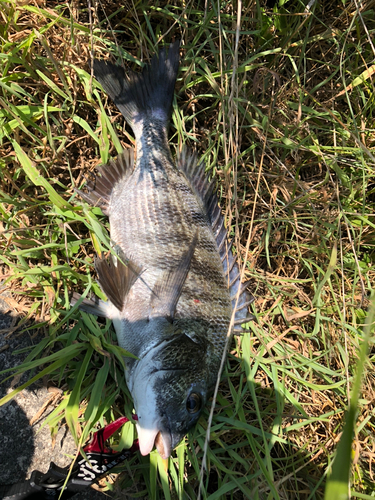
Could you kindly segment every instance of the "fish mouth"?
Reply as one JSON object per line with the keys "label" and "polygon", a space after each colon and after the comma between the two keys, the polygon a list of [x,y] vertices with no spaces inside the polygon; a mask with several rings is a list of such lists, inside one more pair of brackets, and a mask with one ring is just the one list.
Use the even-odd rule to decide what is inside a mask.
{"label": "fish mouth", "polygon": [[148,429],[142,428],[137,425],[137,429],[139,442],[139,448],[142,455],[144,456],[149,454],[155,446],[158,451],[160,455],[163,459],[167,459],[171,455],[172,447],[172,438],[171,434],[167,431],[161,431],[158,429]]}

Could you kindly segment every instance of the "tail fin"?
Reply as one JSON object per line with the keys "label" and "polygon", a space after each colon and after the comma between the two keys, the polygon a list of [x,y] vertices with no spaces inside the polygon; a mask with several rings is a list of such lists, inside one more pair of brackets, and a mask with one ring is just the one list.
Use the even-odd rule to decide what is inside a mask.
{"label": "tail fin", "polygon": [[161,49],[158,56],[154,55],[150,63],[145,66],[142,73],[136,73],[132,72],[126,75],[122,67],[109,63],[97,60],[94,61],[94,72],[95,76],[105,91],[109,95],[134,131],[136,133],[137,122],[143,120],[145,116],[162,121],[167,125],[170,117],[175,85],[179,64],[179,51],[180,41],[178,40],[171,44],[167,55],[165,48]]}

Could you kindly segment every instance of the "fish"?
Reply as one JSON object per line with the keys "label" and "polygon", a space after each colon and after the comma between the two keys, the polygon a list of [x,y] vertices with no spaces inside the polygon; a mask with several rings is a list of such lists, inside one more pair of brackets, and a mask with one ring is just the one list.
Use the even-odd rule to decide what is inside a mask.
{"label": "fish", "polygon": [[110,233],[113,249],[108,258],[101,256],[95,262],[98,281],[108,301],[84,299],[80,306],[84,311],[112,319],[119,345],[136,357],[125,358],[125,377],[138,419],[136,424],[141,455],[147,455],[156,447],[162,458],[168,458],[173,450],[198,420],[215,387],[235,304],[234,329],[252,319],[247,310],[252,298],[247,290],[248,285],[241,283],[239,267],[232,252],[215,190],[216,179],[209,181],[205,173],[205,163],[198,161],[198,155],[185,147],[174,161],[168,141],[168,132],[179,65],[180,41],[175,41],[167,48],[161,48],[143,68],[142,72],[125,72],[122,66],[94,59],[94,76],[122,114],[133,131],[136,149],[126,148],[117,158],[98,168],[95,180],[86,184],[87,191],[79,191],[81,197],[89,204],[100,207],[109,218]]}

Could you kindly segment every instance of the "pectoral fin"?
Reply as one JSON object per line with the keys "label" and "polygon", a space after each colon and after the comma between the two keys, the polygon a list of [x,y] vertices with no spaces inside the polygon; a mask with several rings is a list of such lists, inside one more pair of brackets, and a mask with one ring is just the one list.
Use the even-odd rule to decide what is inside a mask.
{"label": "pectoral fin", "polygon": [[161,316],[166,317],[172,321],[174,316],[178,301],[180,297],[191,263],[198,240],[198,230],[188,248],[184,253],[178,265],[173,269],[162,275],[161,279],[156,284],[154,288],[151,303],[151,317]]}
{"label": "pectoral fin", "polygon": [[121,311],[124,305],[125,299],[131,288],[139,276],[141,271],[140,267],[129,261],[124,265],[119,259],[115,259],[111,254],[108,261],[104,259],[98,258],[95,261],[95,267],[98,274],[98,281],[103,291],[111,302],[117,309]]}
{"label": "pectoral fin", "polygon": [[[83,298],[79,306],[79,309],[87,313],[100,317],[104,317],[112,319],[112,308],[110,304],[101,300],[95,296],[91,298]],[[72,307],[81,299],[81,295],[75,292],[73,292],[72,298],[70,304]]]}

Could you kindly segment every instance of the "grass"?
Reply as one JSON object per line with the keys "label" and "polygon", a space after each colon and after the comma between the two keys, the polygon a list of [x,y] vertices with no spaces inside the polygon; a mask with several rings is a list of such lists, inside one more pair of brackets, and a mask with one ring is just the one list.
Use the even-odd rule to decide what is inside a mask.
{"label": "grass", "polygon": [[[0,255],[2,276],[17,303],[21,327],[45,336],[15,372],[30,370],[29,383],[45,375],[63,390],[63,398],[46,420],[53,435],[65,421],[78,444],[85,441],[93,428],[122,414],[131,415],[132,403],[124,381],[122,354],[111,326],[69,306],[72,290],[101,295],[93,270],[94,255],[109,248],[108,225],[100,210],[90,208],[78,199],[73,189],[82,185],[85,175],[133,142],[131,130],[91,76],[91,55],[121,59],[133,69],[155,52],[155,46],[179,37],[184,42],[170,135],[174,152],[185,143],[196,148],[205,160],[209,174],[218,177],[218,191],[231,236],[235,237],[235,250],[244,265],[244,278],[251,280],[256,320],[248,325],[249,331],[232,342],[217,399],[207,449],[206,472],[199,486],[209,409],[167,464],[154,452],[148,457],[136,457],[124,466],[115,487],[130,495],[149,498],[266,499],[322,499],[351,398],[353,379],[355,390],[339,457],[345,457],[344,466],[338,459],[325,499],[339,498],[340,489],[355,498],[374,498],[374,422],[373,325],[363,329],[375,277],[374,44],[374,2],[314,2],[309,11],[301,1],[251,2],[235,5],[230,2],[133,2],[124,7],[110,0],[93,7],[90,17],[86,2],[19,2],[0,0]],[[113,446],[128,446],[133,438],[134,428],[130,422]]]}

